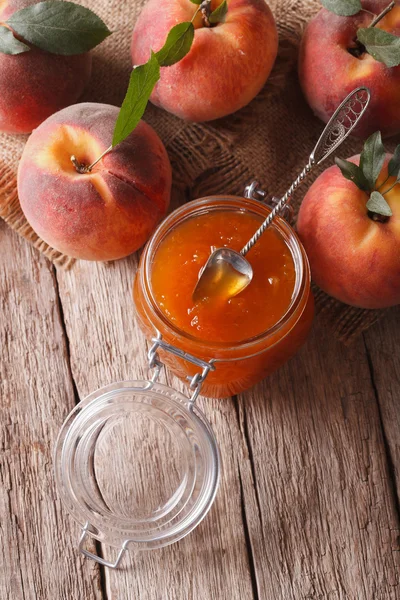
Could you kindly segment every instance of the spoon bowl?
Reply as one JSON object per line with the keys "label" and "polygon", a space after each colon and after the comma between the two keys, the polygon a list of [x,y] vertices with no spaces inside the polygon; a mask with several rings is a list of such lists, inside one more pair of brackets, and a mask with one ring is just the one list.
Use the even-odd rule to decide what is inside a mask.
{"label": "spoon bowl", "polygon": [[253,271],[249,262],[238,252],[229,248],[224,247],[215,250],[209,258],[206,264],[200,271],[198,281],[193,293],[193,300],[196,302],[216,298],[220,298],[224,299],[234,297],[245,289],[250,283],[253,277]]}

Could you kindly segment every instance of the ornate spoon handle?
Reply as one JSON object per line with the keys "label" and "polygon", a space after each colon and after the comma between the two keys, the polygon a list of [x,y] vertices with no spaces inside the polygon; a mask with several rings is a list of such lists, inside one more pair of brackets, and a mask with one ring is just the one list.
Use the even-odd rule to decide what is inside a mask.
{"label": "ornate spoon handle", "polygon": [[239,254],[245,256],[254,245],[269,226],[273,220],[287,204],[289,199],[315,166],[320,164],[339,147],[355,127],[364,113],[370,101],[370,92],[368,88],[364,87],[359,87],[349,94],[337,109],[326,126],[321,135],[309,158],[309,162],[276,205],[269,215],[252,237],[242,249]]}

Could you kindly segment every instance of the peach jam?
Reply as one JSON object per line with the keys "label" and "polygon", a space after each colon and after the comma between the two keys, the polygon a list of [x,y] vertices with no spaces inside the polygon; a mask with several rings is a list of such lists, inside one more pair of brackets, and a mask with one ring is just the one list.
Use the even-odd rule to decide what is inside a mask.
{"label": "peach jam", "polygon": [[[253,279],[249,286],[238,295],[228,300],[194,302],[192,296],[201,268],[215,248],[228,247],[239,251],[252,236],[271,210],[266,205],[254,200],[232,197],[210,197],[188,203],[171,214],[159,227],[144,250],[135,280],[134,297],[138,319],[144,332],[151,338],[161,333],[163,340],[185,352],[207,361],[213,360],[215,368],[203,383],[202,391],[206,396],[221,397],[239,393],[255,384],[288,360],[306,339],[313,317],[313,301],[310,289],[310,272],[305,252],[293,230],[283,219],[277,218],[246,257],[253,268]],[[159,352],[164,363],[181,379],[186,380],[200,370],[180,356]]]}

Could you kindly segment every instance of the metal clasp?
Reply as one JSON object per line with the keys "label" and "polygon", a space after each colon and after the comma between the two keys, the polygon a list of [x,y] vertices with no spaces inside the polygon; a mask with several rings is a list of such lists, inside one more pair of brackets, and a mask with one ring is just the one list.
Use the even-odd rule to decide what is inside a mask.
{"label": "metal clasp", "polygon": [[257,200],[264,200],[267,194],[260,186],[259,182],[256,180],[252,180],[245,188],[244,193],[244,197],[247,198]]}
{"label": "metal clasp", "polygon": [[162,336],[160,332],[158,332],[156,337],[152,338],[153,344],[148,353],[149,367],[151,369],[155,369],[150,382],[154,383],[157,381],[163,364],[159,357],[158,350],[160,348],[199,367],[203,370],[191,377],[189,375],[187,378],[190,383],[189,386],[193,392],[189,400],[191,404],[194,404],[201,390],[202,385],[209,372],[215,370],[214,360],[208,362],[203,360],[183,351],[176,347],[162,340]]}
{"label": "metal clasp", "polygon": [[[256,180],[254,180],[245,187],[244,193],[244,197],[247,198],[263,202],[273,210],[277,204],[280,200],[280,198],[273,196],[268,202],[264,202],[267,195],[267,192],[260,187],[260,183]],[[289,223],[293,223],[293,208],[287,204],[280,213],[280,216],[285,219]]]}
{"label": "metal clasp", "polygon": [[84,544],[90,532],[90,525],[88,521],[82,529],[82,534],[80,538],[78,549],[84,556],[91,559],[105,567],[112,569],[117,569],[120,563],[129,543],[129,540],[126,540],[123,544],[114,562],[108,561],[101,557],[91,552],[84,548]]}

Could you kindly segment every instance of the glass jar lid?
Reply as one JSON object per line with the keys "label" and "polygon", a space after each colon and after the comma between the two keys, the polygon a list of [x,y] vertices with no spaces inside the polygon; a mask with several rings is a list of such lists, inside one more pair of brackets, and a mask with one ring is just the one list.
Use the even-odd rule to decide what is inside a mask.
{"label": "glass jar lid", "polygon": [[89,395],[74,408],[67,418],[58,437],[55,454],[55,473],[58,490],[68,510],[83,529],[80,548],[83,553],[109,566],[115,566],[83,550],[83,539],[88,534],[101,541],[124,550],[129,544],[141,549],[162,547],[179,540],[195,528],[210,509],[217,490],[220,470],[220,457],[214,434],[204,415],[195,405],[193,401],[174,389],[154,381],[126,381],[106,386]]}

